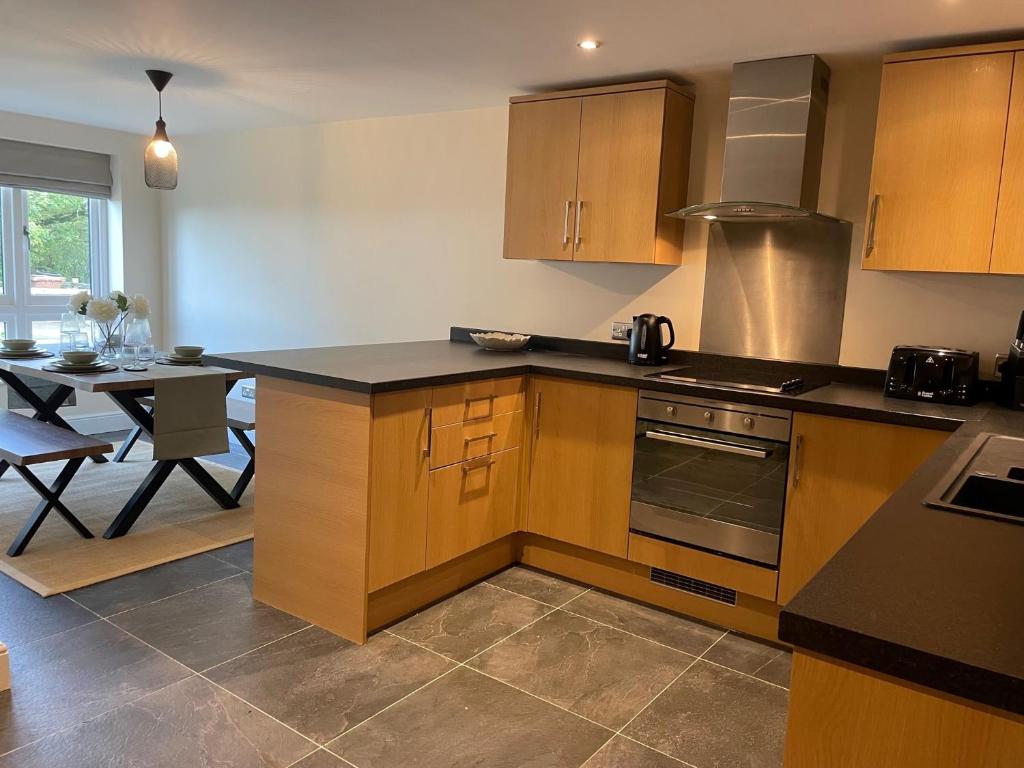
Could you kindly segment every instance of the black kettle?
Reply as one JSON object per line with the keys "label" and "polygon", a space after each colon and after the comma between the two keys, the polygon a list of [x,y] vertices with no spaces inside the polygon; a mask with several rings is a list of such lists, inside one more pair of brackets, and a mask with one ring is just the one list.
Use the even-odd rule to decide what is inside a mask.
{"label": "black kettle", "polygon": [[[671,348],[675,341],[674,329],[671,320],[664,316],[658,316],[651,314],[641,314],[633,318],[633,324],[629,338],[629,363],[637,365],[657,365],[665,362],[667,350]],[[667,343],[663,342],[662,325],[668,326],[669,338]]]}

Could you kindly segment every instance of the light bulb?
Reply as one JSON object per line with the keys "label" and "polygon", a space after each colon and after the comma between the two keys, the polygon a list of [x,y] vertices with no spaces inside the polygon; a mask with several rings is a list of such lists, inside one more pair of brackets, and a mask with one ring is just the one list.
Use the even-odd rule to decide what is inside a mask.
{"label": "light bulb", "polygon": [[590,39],[586,39],[578,42],[577,45],[580,48],[586,50],[592,50],[597,49],[602,44],[598,41]]}
{"label": "light bulb", "polygon": [[172,144],[167,141],[158,139],[152,142],[152,146],[154,153],[158,158],[163,159],[169,155],[173,148]]}

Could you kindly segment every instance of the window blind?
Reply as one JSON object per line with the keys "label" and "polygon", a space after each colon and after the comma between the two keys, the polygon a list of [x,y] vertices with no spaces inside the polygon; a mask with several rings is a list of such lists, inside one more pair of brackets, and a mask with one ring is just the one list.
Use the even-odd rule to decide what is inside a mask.
{"label": "window blind", "polygon": [[101,198],[111,198],[112,178],[109,155],[86,151],[4,139],[0,139],[0,186],[4,186]]}

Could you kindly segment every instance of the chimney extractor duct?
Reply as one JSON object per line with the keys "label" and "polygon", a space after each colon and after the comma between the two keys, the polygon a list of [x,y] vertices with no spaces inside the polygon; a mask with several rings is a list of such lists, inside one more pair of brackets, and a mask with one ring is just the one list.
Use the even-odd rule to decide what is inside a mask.
{"label": "chimney extractor duct", "polygon": [[817,207],[830,71],[827,65],[814,54],[734,64],[726,136],[721,202],[693,205],[668,214],[673,217],[728,221],[765,220],[812,220],[836,223],[839,219],[816,212]]}

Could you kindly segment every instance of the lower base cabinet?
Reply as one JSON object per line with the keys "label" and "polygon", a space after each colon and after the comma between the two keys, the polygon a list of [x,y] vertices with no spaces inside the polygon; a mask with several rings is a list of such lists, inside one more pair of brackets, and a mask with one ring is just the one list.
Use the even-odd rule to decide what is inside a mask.
{"label": "lower base cabinet", "polygon": [[426,552],[426,567],[431,568],[497,540],[516,531],[516,507],[520,449],[513,449],[473,459],[430,472]]}
{"label": "lower base cabinet", "polygon": [[777,601],[784,605],[820,570],[874,513],[947,438],[948,432],[799,413],[793,418],[791,455]]}

